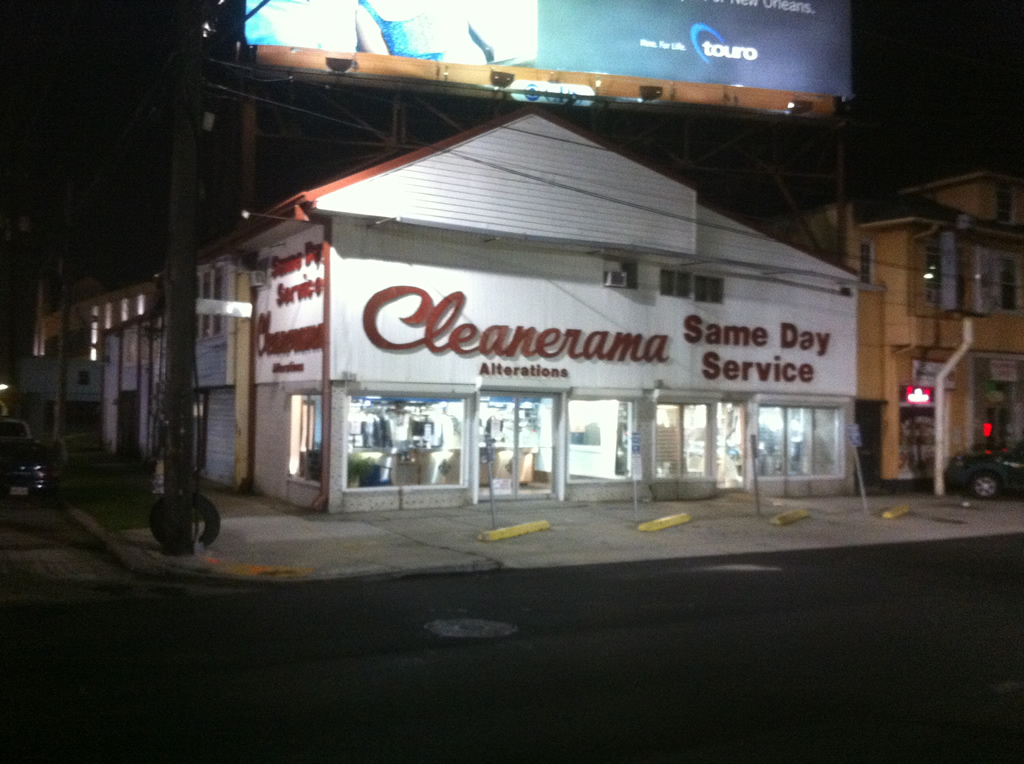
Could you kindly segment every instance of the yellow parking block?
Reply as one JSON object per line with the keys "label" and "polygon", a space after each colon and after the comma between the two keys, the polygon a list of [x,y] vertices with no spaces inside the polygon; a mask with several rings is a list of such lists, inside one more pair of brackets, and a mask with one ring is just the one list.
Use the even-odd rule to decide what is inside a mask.
{"label": "yellow parking block", "polygon": [[790,524],[809,517],[809,511],[801,509],[799,510],[793,510],[776,515],[771,521],[772,524],[781,526]]}
{"label": "yellow parking block", "polygon": [[515,537],[526,534],[550,529],[550,523],[546,520],[542,521],[536,521],[489,531],[483,531],[478,536],[478,540],[483,541],[495,541]]}
{"label": "yellow parking block", "polygon": [[643,523],[638,525],[638,530],[647,532],[656,531],[686,523],[691,520],[691,515],[683,513],[664,517]]}
{"label": "yellow parking block", "polygon": [[908,505],[901,505],[899,506],[893,507],[883,512],[882,517],[886,519],[895,519],[909,513],[910,509]]}

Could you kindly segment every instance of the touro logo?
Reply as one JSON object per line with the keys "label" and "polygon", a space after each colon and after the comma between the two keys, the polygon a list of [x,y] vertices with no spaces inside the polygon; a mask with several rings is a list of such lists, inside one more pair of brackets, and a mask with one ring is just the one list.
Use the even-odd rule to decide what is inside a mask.
{"label": "touro logo", "polygon": [[[690,35],[693,46],[703,60],[707,63],[711,63],[711,59],[715,58],[744,59],[750,61],[757,59],[758,53],[757,48],[749,47],[728,45],[719,33],[708,25],[701,23],[697,23],[691,28]],[[718,42],[707,39],[709,35]]]}

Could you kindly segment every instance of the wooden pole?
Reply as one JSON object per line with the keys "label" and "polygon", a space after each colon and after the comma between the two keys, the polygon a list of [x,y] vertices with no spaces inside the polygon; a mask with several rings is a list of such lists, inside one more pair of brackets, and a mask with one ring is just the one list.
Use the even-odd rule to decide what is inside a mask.
{"label": "wooden pole", "polygon": [[166,272],[166,323],[167,365],[164,400],[166,429],[164,449],[165,479],[165,505],[173,520],[174,532],[164,545],[168,553],[182,555],[193,553],[193,497],[197,489],[195,470],[194,378],[195,374],[197,209],[198,203],[198,139],[201,108],[202,0],[179,0],[176,12],[177,43],[173,71],[173,134],[169,216],[169,233]]}

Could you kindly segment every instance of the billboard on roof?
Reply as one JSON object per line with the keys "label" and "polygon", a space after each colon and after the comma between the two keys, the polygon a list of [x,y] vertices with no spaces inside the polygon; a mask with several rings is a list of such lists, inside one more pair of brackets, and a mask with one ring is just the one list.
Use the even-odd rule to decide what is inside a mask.
{"label": "billboard on roof", "polygon": [[530,0],[247,0],[246,41],[251,45],[320,50],[344,54],[378,54],[394,58],[394,73],[401,76],[413,70],[401,63],[415,60],[484,68],[519,67],[549,81],[562,72],[844,96],[851,95],[850,0]]}

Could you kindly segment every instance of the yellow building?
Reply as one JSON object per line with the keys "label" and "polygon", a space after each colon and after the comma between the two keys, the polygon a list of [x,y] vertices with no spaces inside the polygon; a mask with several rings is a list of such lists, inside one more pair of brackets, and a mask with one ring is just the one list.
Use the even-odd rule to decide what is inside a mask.
{"label": "yellow building", "polygon": [[[851,203],[847,216],[847,265],[859,271],[864,287],[858,311],[858,395],[856,416],[863,441],[862,456],[867,482],[893,488],[944,489],[940,473],[946,457],[979,443],[995,449],[1024,437],[1024,298],[1021,287],[1021,268],[1024,261],[1024,179],[979,172],[907,189],[889,201]],[[946,373],[944,390],[937,389],[939,374]],[[946,412],[947,426],[940,425],[943,408]]]}

